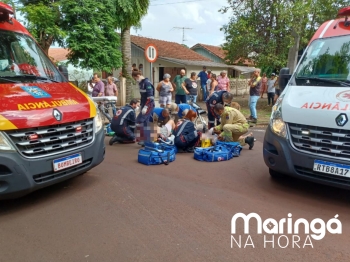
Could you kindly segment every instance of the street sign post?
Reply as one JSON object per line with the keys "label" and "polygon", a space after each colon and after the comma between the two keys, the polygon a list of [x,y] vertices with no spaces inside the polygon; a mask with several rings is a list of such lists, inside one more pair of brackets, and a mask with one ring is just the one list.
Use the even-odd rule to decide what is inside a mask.
{"label": "street sign post", "polygon": [[145,56],[147,61],[150,62],[150,82],[153,83],[153,63],[157,60],[158,56],[158,51],[154,44],[148,44],[146,48],[145,49]]}

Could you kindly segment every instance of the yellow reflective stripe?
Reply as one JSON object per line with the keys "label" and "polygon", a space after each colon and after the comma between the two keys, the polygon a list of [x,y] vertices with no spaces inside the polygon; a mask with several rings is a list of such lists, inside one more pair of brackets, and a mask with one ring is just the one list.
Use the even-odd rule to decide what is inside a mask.
{"label": "yellow reflective stripe", "polygon": [[72,86],[76,89],[83,95],[85,96],[88,101],[90,105],[90,116],[91,118],[96,116],[97,112],[96,111],[96,107],[92,99],[83,91],[82,90],[71,83],[70,82],[71,86]]}
{"label": "yellow reflective stripe", "polygon": [[1,115],[0,116],[0,130],[9,130],[18,129],[13,123]]}

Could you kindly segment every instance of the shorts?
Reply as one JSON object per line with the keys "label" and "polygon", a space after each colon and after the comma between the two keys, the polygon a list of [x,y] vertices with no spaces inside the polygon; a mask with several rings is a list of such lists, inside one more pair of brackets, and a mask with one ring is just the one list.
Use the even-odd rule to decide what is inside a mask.
{"label": "shorts", "polygon": [[160,132],[163,136],[168,137],[171,135],[171,128],[172,128],[170,124],[166,124],[164,125],[160,128]]}
{"label": "shorts", "polygon": [[164,96],[160,96],[159,99],[159,104],[162,105],[167,105],[171,104],[172,97],[171,93],[170,95]]}

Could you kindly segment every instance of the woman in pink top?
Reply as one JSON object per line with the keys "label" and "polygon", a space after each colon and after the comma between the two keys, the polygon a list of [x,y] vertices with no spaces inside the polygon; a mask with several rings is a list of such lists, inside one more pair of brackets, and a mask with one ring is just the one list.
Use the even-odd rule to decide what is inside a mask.
{"label": "woman in pink top", "polygon": [[228,77],[227,76],[227,72],[223,70],[217,78],[218,85],[217,86],[217,90],[220,91],[226,91],[230,92],[230,81]]}
{"label": "woman in pink top", "polygon": [[267,86],[268,78],[266,77],[266,73],[264,73],[261,82],[262,80],[261,91],[261,98],[263,98],[263,94],[266,92],[267,94]]}

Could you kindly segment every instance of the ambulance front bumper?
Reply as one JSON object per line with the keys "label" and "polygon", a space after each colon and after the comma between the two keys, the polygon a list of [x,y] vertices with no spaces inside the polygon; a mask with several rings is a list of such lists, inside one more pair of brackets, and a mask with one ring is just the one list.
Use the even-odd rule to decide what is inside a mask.
{"label": "ambulance front bumper", "polygon": [[[0,200],[5,199],[11,199],[20,197],[37,190],[63,181],[84,173],[98,165],[104,160],[105,150],[104,138],[105,138],[104,130],[103,129],[96,133],[93,142],[89,145],[83,148],[73,150],[67,153],[59,154],[53,156],[36,159],[31,159],[25,158],[17,152],[8,153],[0,152]],[[81,163],[61,170],[54,173],[54,160],[71,156],[77,154],[81,154]]]}
{"label": "ambulance front bumper", "polygon": [[339,164],[349,165],[349,163],[345,161],[336,159],[332,159],[325,157],[306,153],[298,151],[294,148],[292,146],[289,140],[281,137],[272,132],[270,126],[268,126],[265,133],[263,148],[263,155],[264,161],[268,168],[280,174],[294,177],[317,183],[346,189],[350,189],[350,177],[346,177],[322,173],[313,171],[314,161],[319,160],[327,162],[335,162]]}

